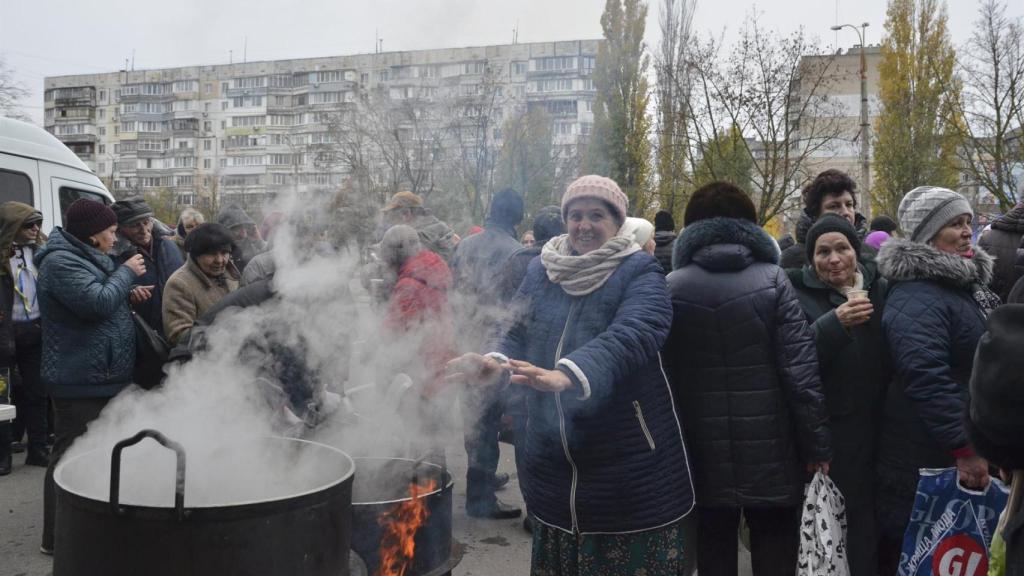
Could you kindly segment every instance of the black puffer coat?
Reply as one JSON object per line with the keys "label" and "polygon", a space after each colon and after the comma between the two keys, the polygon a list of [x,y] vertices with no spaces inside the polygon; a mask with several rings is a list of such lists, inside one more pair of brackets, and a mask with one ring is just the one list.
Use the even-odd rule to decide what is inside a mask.
{"label": "black puffer coat", "polygon": [[968,455],[969,447],[964,421],[969,382],[977,342],[985,330],[985,315],[973,296],[978,285],[991,281],[993,265],[992,257],[978,248],[972,260],[946,253],[926,244],[894,239],[883,245],[878,257],[879,270],[892,284],[883,317],[883,326],[896,377],[887,394],[878,459],[878,512],[883,533],[890,539],[901,539],[913,505],[920,468],[937,468],[953,466],[957,455]]}
{"label": "black puffer coat", "polygon": [[674,270],[667,278],[673,306],[673,325],[663,354],[676,389],[693,464],[699,506],[792,506],[801,503],[805,476],[804,463],[831,460],[831,453],[826,411],[819,375],[814,338],[793,289],[778,262],[773,240],[753,223],[733,219],[709,219],[688,226],[676,242],[673,259]]}
{"label": "black puffer coat", "polygon": [[1024,274],[1024,270],[1017,266],[1018,251],[1021,247],[1021,242],[1024,235],[1024,203],[1019,203],[1015,207],[992,222],[991,229],[984,233],[977,243],[987,252],[995,258],[995,266],[990,287],[1005,303],[1008,299],[1010,291],[1019,278]]}

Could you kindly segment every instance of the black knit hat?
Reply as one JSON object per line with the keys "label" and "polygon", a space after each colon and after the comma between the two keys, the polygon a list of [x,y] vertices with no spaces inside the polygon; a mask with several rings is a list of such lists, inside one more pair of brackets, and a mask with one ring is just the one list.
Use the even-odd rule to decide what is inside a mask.
{"label": "black knit hat", "polygon": [[805,242],[806,258],[808,263],[813,262],[816,242],[821,235],[832,232],[837,232],[842,234],[846,237],[858,256],[860,254],[861,242],[852,224],[845,218],[832,213],[825,213],[814,222],[807,234]]}
{"label": "black knit hat", "polygon": [[82,198],[71,204],[63,218],[65,231],[81,241],[87,243],[88,238],[108,228],[117,224],[117,217],[113,211],[103,203]]}
{"label": "black knit hat", "polygon": [[190,257],[195,260],[200,256],[221,251],[233,252],[237,249],[234,238],[229,229],[218,223],[204,223],[194,229],[186,238],[185,247]]}
{"label": "black knit hat", "polygon": [[514,226],[520,223],[523,219],[524,207],[523,199],[520,193],[511,188],[505,188],[496,193],[492,200],[489,212],[489,219],[496,222]]}
{"label": "black knit hat", "polygon": [[675,224],[671,213],[665,210],[661,210],[656,213],[654,221],[655,228],[655,232],[662,231],[675,232]]}
{"label": "black knit hat", "polygon": [[712,182],[698,189],[691,197],[687,205],[684,216],[684,225],[689,226],[698,221],[711,218],[721,217],[743,219],[756,223],[757,219],[756,209],[748,194],[735,185],[724,182]]}
{"label": "black knit hat", "polygon": [[141,219],[151,217],[155,214],[152,209],[142,197],[136,196],[115,202],[111,207],[117,217],[118,224],[122,226],[128,225]]}
{"label": "black knit hat", "polygon": [[532,228],[536,245],[542,245],[552,238],[561,235],[565,233],[565,226],[561,214],[561,208],[558,206],[545,206],[535,215]]}
{"label": "black knit hat", "polygon": [[1024,357],[1021,353],[1021,344],[1024,340],[1024,304],[1006,304],[990,313],[987,320],[988,330],[979,341],[970,382],[969,434],[972,445],[979,454],[995,464],[1007,470],[1024,469],[1024,415]]}
{"label": "black knit hat", "polygon": [[879,215],[871,220],[870,225],[870,231],[882,231],[891,235],[898,230],[898,223],[892,218],[885,215]]}

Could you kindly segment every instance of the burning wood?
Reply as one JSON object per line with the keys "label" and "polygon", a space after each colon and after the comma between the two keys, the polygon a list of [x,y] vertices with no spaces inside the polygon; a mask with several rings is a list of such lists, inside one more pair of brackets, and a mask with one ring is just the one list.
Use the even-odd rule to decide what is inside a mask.
{"label": "burning wood", "polygon": [[409,487],[410,500],[399,503],[390,511],[381,515],[378,520],[379,524],[385,528],[381,538],[380,557],[380,566],[375,576],[404,576],[411,565],[415,556],[415,536],[418,530],[428,518],[429,512],[426,499],[419,496],[435,491],[437,484],[436,480],[428,480],[425,484],[411,483]]}

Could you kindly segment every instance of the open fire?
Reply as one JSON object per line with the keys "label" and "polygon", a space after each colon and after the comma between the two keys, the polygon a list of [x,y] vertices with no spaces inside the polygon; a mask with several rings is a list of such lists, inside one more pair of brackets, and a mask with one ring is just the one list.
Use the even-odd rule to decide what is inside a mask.
{"label": "open fire", "polygon": [[410,499],[399,503],[391,510],[378,517],[378,522],[384,529],[381,539],[380,556],[380,566],[375,576],[405,576],[406,572],[412,565],[415,555],[415,535],[430,515],[425,499],[419,496],[435,491],[437,485],[437,481],[432,479],[423,484],[412,482],[409,487]]}

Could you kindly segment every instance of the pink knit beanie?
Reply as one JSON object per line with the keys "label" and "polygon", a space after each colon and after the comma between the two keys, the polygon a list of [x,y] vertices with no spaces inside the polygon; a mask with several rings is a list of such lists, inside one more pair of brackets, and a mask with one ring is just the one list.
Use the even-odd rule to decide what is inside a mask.
{"label": "pink knit beanie", "polygon": [[562,199],[561,208],[563,219],[567,221],[567,208],[572,201],[582,198],[595,198],[606,202],[616,213],[616,218],[621,222],[625,220],[628,210],[628,198],[614,181],[606,177],[595,175],[585,175],[572,182],[567,188]]}

